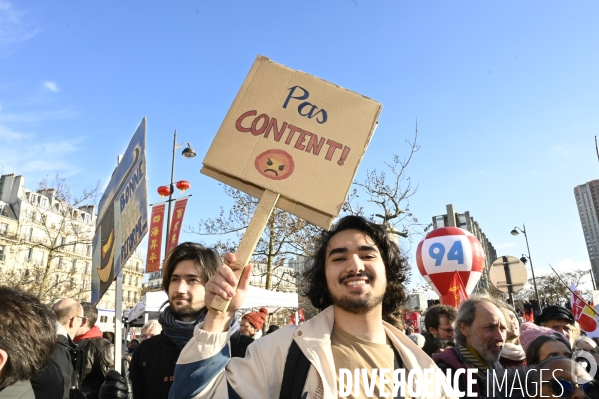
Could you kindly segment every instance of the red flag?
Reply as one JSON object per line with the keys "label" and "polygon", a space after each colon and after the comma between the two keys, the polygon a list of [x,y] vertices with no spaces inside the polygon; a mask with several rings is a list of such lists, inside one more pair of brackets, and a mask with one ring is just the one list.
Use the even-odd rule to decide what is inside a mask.
{"label": "red flag", "polygon": [[574,318],[580,325],[581,330],[594,335],[590,336],[595,336],[594,332],[598,330],[598,326],[595,313],[585,302],[581,293],[574,284],[571,284],[571,308]]}
{"label": "red flag", "polygon": [[453,306],[451,307],[457,308],[459,304],[468,298],[466,291],[458,272],[454,272],[453,278],[448,290],[448,292],[440,297],[440,303],[446,305]]}
{"label": "red flag", "polygon": [[148,250],[146,260],[146,273],[155,272],[160,271],[161,241],[162,237],[165,208],[165,203],[153,206],[151,214],[151,221],[149,231],[150,233],[148,243]]}
{"label": "red flag", "polygon": [[169,236],[167,239],[167,254],[178,245],[179,239],[179,235],[181,228],[186,206],[189,197],[185,197],[176,201],[172,216],[171,225],[169,231]]}

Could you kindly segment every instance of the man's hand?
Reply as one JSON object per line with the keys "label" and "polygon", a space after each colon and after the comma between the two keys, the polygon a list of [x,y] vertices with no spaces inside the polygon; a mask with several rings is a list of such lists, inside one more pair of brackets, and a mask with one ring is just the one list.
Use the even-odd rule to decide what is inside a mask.
{"label": "man's hand", "polygon": [[[225,264],[220,266],[215,273],[205,285],[205,302],[209,310],[206,317],[203,329],[209,332],[223,332],[228,329],[230,321],[234,316],[237,309],[243,305],[247,292],[252,269],[252,265],[246,265],[238,282],[236,275],[229,265],[236,263],[236,257],[233,253],[227,253],[224,258]],[[210,306],[216,295],[227,301],[231,301],[226,312],[221,312],[211,309]]]}

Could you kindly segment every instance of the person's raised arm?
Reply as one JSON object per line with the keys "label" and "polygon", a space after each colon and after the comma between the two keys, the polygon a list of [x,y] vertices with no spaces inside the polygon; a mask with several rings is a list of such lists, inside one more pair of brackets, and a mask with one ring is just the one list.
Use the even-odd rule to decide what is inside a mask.
{"label": "person's raised arm", "polygon": [[[230,265],[235,263],[236,259],[235,254],[229,253],[224,256],[225,264],[221,265],[205,285],[205,303],[208,309],[203,328],[206,332],[225,332],[229,328],[230,322],[235,315],[236,310],[243,305],[247,292],[252,269],[252,265],[246,265],[238,282],[236,276]],[[222,299],[231,301],[226,312],[222,312],[212,309],[210,305],[216,296],[220,296]]]}

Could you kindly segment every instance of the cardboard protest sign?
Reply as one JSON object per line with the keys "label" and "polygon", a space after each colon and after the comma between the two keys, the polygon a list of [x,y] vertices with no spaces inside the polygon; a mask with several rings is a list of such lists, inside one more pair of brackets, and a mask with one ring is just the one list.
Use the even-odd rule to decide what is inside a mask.
{"label": "cardboard protest sign", "polygon": [[267,190],[279,193],[278,207],[321,227],[328,229],[338,215],[345,200],[358,167],[374,131],[382,107],[379,103],[366,97],[310,75],[275,63],[266,57],[258,56],[222,124],[204,160],[203,173],[258,198]]}
{"label": "cardboard protest sign", "polygon": [[[361,160],[373,134],[382,107],[380,103],[366,97],[305,73],[288,68],[262,56],[258,56],[225,118],[204,160],[201,172],[233,187],[262,199],[236,253],[237,264],[231,266],[239,277],[243,268],[248,263],[266,223],[275,206],[319,226],[328,229],[341,210]],[[216,296],[211,308],[224,311],[229,303]]]}
{"label": "cardboard protest sign", "polygon": [[99,206],[96,230],[93,241],[93,249],[92,258],[93,266],[92,275],[91,300],[94,305],[100,300],[133,253],[147,232],[148,228],[148,221],[147,210],[148,206],[145,153],[146,119],[144,118],[132,138],[126,151],[112,175],[111,179],[102,196]]}

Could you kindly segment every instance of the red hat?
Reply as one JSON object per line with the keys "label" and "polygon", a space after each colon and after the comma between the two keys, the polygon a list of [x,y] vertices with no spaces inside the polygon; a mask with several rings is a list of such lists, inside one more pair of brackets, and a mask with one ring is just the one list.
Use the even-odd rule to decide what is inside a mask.
{"label": "red hat", "polygon": [[261,307],[259,312],[252,312],[245,315],[241,318],[248,320],[252,326],[258,330],[261,330],[268,314],[268,310],[267,309],[263,307],[262,309]]}

